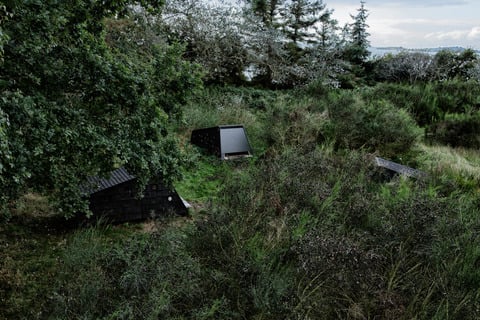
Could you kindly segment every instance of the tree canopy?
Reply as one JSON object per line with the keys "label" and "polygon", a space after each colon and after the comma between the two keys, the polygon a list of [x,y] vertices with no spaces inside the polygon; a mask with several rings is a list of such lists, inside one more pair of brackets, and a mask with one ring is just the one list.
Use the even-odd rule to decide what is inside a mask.
{"label": "tree canopy", "polygon": [[[87,176],[105,174],[119,166],[127,166],[144,184],[151,175],[159,173],[167,177],[175,176],[177,161],[175,142],[168,135],[166,129],[169,121],[190,91],[199,85],[198,71],[194,66],[181,60],[182,49],[177,45],[167,46],[160,38],[143,44],[140,37],[135,38],[133,30],[141,27],[137,20],[133,29],[130,23],[137,16],[148,15],[148,11],[161,9],[162,1],[93,1],[79,0],[67,2],[26,0],[13,2],[1,9],[9,14],[2,27],[3,62],[0,68],[0,88],[2,95],[0,102],[0,183],[1,203],[4,207],[20,195],[30,190],[47,194],[67,217],[78,211],[88,211],[79,189]],[[110,41],[105,41],[110,31]],[[119,32],[113,40],[114,31]]]}

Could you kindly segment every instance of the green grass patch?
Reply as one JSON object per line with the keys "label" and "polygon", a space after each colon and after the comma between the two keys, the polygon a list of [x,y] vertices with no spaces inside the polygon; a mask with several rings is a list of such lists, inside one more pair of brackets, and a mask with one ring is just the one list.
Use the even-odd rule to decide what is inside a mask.
{"label": "green grass patch", "polygon": [[206,156],[203,158],[198,158],[195,163],[194,163],[187,168],[184,168],[182,173],[183,177],[181,180],[175,183],[175,187],[178,193],[185,199],[190,202],[197,203],[204,203],[217,198],[217,196],[222,187],[222,178],[225,172],[227,164],[216,158],[211,156]]}
{"label": "green grass patch", "polygon": [[421,152],[419,163],[422,163],[422,168],[432,173],[441,178],[449,180],[456,181],[458,185],[464,187],[468,190],[472,190],[478,194],[480,194],[480,151],[472,149],[454,148],[438,145],[430,145],[420,144],[419,148]]}
{"label": "green grass patch", "polygon": [[[64,266],[62,256],[65,249],[68,245],[74,231],[81,232],[90,228],[75,229],[61,216],[52,209],[45,198],[37,194],[27,194],[19,200],[9,222],[0,225],[0,319],[47,319],[51,311],[49,305],[53,295],[53,285]],[[126,224],[107,228],[90,227],[100,230],[102,243],[108,246],[139,232],[140,228],[139,224]]]}

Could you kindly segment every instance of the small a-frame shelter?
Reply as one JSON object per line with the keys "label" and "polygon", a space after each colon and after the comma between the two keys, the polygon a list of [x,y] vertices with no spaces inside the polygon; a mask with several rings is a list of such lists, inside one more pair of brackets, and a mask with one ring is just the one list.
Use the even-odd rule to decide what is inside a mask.
{"label": "small a-frame shelter", "polygon": [[128,173],[126,169],[122,167],[111,172],[109,177],[105,178],[97,177],[93,177],[89,178],[87,184],[81,189],[89,199],[89,207],[96,219],[101,217],[109,222],[117,223],[148,219],[170,214],[188,215],[187,203],[179,196],[175,190],[166,186],[160,177],[153,178],[147,185],[141,197],[138,196],[138,191],[136,185],[136,177]]}
{"label": "small a-frame shelter", "polygon": [[204,149],[222,159],[227,159],[237,157],[242,157],[249,156],[253,153],[247,137],[246,131],[242,125],[219,125],[221,126],[199,129],[193,130],[191,136],[191,143]]}
{"label": "small a-frame shelter", "polygon": [[397,175],[401,175],[414,178],[423,178],[427,176],[425,172],[391,161],[379,157],[375,157],[375,163],[377,167],[381,167],[388,171],[390,177]]}

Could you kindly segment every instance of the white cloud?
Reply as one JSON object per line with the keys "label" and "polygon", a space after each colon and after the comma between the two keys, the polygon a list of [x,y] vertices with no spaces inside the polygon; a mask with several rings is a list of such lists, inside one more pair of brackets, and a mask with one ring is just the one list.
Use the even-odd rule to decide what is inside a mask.
{"label": "white cloud", "polygon": [[479,26],[471,29],[467,36],[468,39],[478,39],[480,42],[480,26]]}
{"label": "white cloud", "polygon": [[[372,46],[402,46],[410,48],[457,46],[480,48],[480,29],[478,15],[480,11],[480,0],[367,0],[366,5],[369,15],[366,22],[369,26],[370,40]],[[349,14],[356,14],[361,0],[326,0],[327,7],[335,10],[333,16],[341,25],[353,22]]]}
{"label": "white cloud", "polygon": [[436,32],[425,35],[425,38],[431,38],[439,40],[463,40],[468,41],[466,40],[472,41],[470,40],[479,39],[480,41],[480,27],[474,27],[469,30],[454,30],[446,32]]}
{"label": "white cloud", "polygon": [[[393,6],[398,7],[412,7],[410,6],[419,7],[459,6],[467,5],[472,3],[472,0],[425,0],[421,1],[417,0],[366,0],[366,7],[368,8],[374,6],[382,6],[389,7]],[[348,4],[350,5],[355,4],[357,8],[360,6],[360,0],[342,0],[330,1],[326,1],[327,6],[334,5],[343,5]]]}

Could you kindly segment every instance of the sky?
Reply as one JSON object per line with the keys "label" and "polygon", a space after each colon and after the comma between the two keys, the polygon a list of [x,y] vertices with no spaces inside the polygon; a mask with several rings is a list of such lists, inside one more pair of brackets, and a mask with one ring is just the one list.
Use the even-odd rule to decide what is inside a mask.
{"label": "sky", "polygon": [[[365,6],[369,14],[367,20],[370,43],[374,47],[400,46],[406,48],[429,48],[458,46],[480,50],[480,0],[366,0]],[[360,6],[360,0],[325,0],[327,8],[334,9],[333,17],[339,21],[340,26],[353,21],[349,14],[356,15],[357,10]]]}

